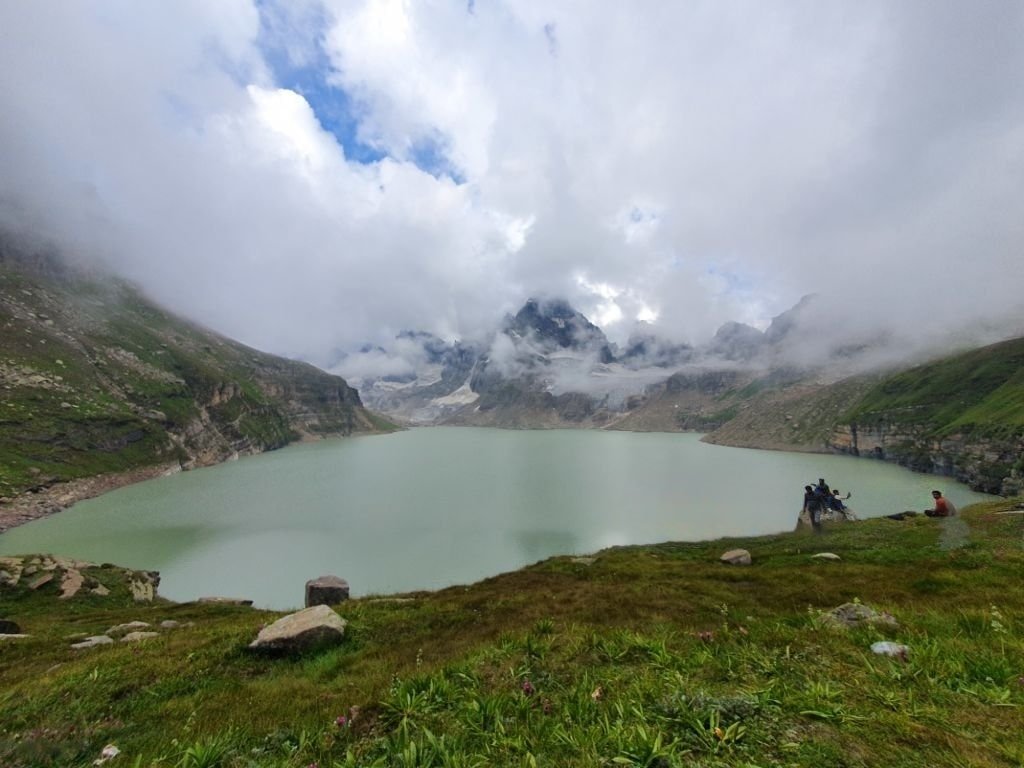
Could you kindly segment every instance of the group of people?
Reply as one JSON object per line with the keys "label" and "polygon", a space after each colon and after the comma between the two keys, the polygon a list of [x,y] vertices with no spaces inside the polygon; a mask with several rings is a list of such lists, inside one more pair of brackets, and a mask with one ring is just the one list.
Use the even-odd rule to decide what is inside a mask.
{"label": "group of people", "polygon": [[848,492],[844,498],[838,489],[830,489],[824,478],[819,478],[817,485],[806,485],[803,500],[801,519],[808,521],[815,532],[820,533],[822,520],[826,515],[834,519],[852,520],[856,519],[852,511],[844,502],[853,496]]}
{"label": "group of people", "polygon": [[[844,502],[853,496],[849,492],[843,497],[838,489],[830,489],[824,478],[819,478],[817,485],[806,485],[800,519],[804,524],[809,524],[816,533],[821,533],[822,519],[843,520],[857,520],[856,516]],[[934,507],[923,512],[927,517],[948,517],[956,515],[957,511],[952,502],[945,498],[940,490],[933,490],[931,494],[934,502]],[[906,512],[889,516],[898,519],[918,513]]]}

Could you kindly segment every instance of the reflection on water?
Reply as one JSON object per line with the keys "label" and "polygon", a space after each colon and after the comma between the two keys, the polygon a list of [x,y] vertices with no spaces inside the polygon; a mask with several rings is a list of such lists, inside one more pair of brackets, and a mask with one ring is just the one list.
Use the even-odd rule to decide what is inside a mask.
{"label": "reflection on water", "polygon": [[931,506],[930,489],[938,486],[959,506],[984,498],[948,481],[869,460],[728,448],[700,443],[696,435],[574,431],[523,431],[428,427],[392,435],[307,444],[214,467],[153,480],[80,503],[70,511],[0,534],[0,554],[47,552],[162,571],[161,594],[179,601],[209,594],[248,597],[265,606],[285,608],[301,604],[305,580],[331,572],[349,580],[354,595],[436,588],[475,580],[559,554],[585,554],[616,545],[761,534],[792,529],[805,485],[823,476],[840,488],[853,490],[852,508],[863,517]]}

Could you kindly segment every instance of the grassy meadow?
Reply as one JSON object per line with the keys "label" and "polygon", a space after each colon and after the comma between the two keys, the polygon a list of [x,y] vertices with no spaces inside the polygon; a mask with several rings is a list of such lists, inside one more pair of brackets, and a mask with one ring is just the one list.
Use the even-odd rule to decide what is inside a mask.
{"label": "grassy meadow", "polygon": [[[32,638],[0,641],[0,766],[91,766],[108,744],[121,752],[103,765],[204,767],[467,766],[1024,766],[1024,516],[1009,514],[1017,502],[999,501],[967,508],[959,519],[874,520],[828,527],[820,538],[807,531],[758,538],[609,549],[587,558],[557,557],[471,585],[437,591],[351,600],[335,607],[349,623],[344,643],[296,656],[253,656],[246,648],[261,626],[282,615],[243,607],[168,603],[136,604],[115,583],[110,597],[84,596],[61,602],[51,584],[38,590],[1,588],[0,616],[17,621]],[[120,622],[170,620],[187,624],[148,640],[74,651],[69,636],[97,634]],[[853,600],[894,615],[898,625],[837,629],[824,618],[829,609]],[[755,562],[749,568],[720,564],[717,557],[734,546],[749,549]],[[908,645],[903,657],[876,656],[869,647],[882,639]],[[828,551],[843,558],[837,562],[814,560],[810,555]]]}

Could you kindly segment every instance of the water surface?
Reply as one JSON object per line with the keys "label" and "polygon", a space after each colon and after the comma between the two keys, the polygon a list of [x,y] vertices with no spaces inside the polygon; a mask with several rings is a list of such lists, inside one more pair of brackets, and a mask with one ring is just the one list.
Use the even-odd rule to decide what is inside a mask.
{"label": "water surface", "polygon": [[823,475],[833,486],[854,491],[850,505],[863,517],[931,506],[930,489],[939,486],[958,507],[987,497],[943,478],[921,475],[873,460],[732,448],[701,443],[698,435],[559,430],[531,431],[433,427],[380,436],[338,439],[312,443],[133,485],[78,504],[66,512],[0,534],[0,554],[48,552],[162,572],[161,594],[177,601],[213,594],[253,598],[259,605],[284,609],[302,604],[305,580],[329,572],[349,580],[354,595],[425,589],[470,582],[558,554],[589,553],[614,545],[771,533],[792,529],[805,486]]}

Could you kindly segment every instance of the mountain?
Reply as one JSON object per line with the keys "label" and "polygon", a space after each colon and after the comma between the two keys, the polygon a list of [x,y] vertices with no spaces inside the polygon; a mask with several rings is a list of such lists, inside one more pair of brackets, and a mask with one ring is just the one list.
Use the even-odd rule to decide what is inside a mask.
{"label": "mountain", "polygon": [[151,302],[130,284],[71,267],[0,241],[0,493],[6,500],[25,491],[40,492],[87,476],[157,467],[191,467],[214,463],[233,456],[276,448],[306,436],[380,431],[393,427],[364,408],[357,392],[342,379],[306,364],[259,352],[178,317]]}
{"label": "mountain", "polygon": [[397,419],[413,423],[438,423],[508,427],[603,426],[624,413],[628,400],[671,374],[672,370],[693,358],[696,352],[688,345],[669,342],[649,332],[632,336],[623,352],[608,340],[601,330],[563,299],[530,299],[479,342],[446,342],[428,333],[406,331],[399,334],[386,351],[373,346],[343,357],[333,369],[354,382],[370,406]]}

